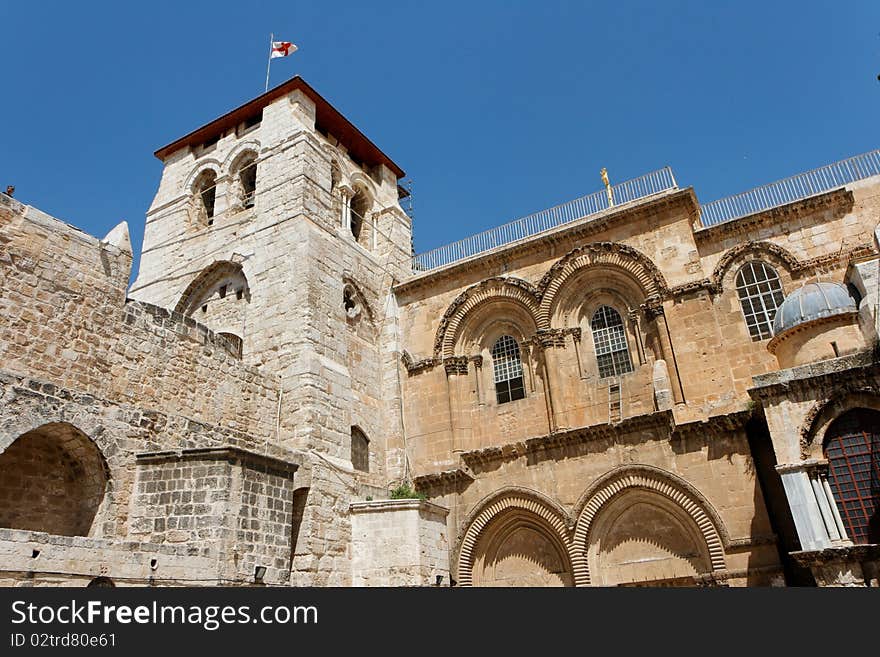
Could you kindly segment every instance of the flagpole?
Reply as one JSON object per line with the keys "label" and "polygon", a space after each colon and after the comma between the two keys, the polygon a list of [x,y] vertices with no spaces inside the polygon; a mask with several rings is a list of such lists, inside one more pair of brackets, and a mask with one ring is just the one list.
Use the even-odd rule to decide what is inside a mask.
{"label": "flagpole", "polygon": [[270,33],[270,47],[268,57],[267,66],[267,70],[265,86],[265,90],[267,93],[269,83],[270,71],[272,55],[272,51],[274,39],[274,33]]}

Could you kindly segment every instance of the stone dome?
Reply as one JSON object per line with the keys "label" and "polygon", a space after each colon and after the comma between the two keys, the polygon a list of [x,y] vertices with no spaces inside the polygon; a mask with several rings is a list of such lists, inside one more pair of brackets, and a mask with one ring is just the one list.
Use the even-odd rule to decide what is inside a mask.
{"label": "stone dome", "polygon": [[799,325],[818,319],[858,311],[857,304],[845,286],[836,283],[826,282],[819,282],[805,285],[788,295],[778,309],[773,322],[773,334],[776,336]]}

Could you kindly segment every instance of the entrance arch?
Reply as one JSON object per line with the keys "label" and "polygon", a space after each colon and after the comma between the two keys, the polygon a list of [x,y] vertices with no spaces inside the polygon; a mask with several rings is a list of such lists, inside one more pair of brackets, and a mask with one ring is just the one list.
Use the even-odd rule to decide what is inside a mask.
{"label": "entrance arch", "polygon": [[570,541],[564,514],[549,501],[536,493],[525,491],[518,492],[502,491],[478,507],[479,511],[468,524],[459,549],[458,582],[459,586],[570,586],[575,584],[570,549]]}
{"label": "entrance arch", "polygon": [[37,531],[66,536],[88,536],[106,490],[108,478],[106,464],[100,451],[91,439],[74,426],[66,423],[48,423],[21,435],[0,454],[0,527]]}
{"label": "entrance arch", "polygon": [[579,586],[595,585],[610,586],[642,582],[661,583],[693,583],[695,577],[726,569],[721,522],[707,501],[689,485],[672,474],[651,466],[630,466],[613,471],[595,483],[582,499],[574,539],[576,582]]}

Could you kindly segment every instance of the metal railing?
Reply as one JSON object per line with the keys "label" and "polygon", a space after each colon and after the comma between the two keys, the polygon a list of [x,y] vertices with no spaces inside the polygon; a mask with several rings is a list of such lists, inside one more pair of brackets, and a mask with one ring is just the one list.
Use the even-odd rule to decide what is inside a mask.
{"label": "metal railing", "polygon": [[[606,191],[602,190],[527,216],[471,236],[462,240],[416,255],[413,259],[413,272],[432,270],[563,225],[604,211],[610,208]],[[612,186],[614,207],[666,191],[678,189],[670,166]]]}
{"label": "metal railing", "polygon": [[700,211],[701,226],[707,227],[730,221],[823,193],[856,181],[880,174],[880,149],[878,149],[809,171],[738,194],[713,201],[702,205]]}

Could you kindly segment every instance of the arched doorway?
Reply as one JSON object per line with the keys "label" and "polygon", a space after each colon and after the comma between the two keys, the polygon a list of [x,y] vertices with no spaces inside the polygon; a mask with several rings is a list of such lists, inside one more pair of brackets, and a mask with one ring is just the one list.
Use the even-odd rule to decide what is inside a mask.
{"label": "arched doorway", "polygon": [[0,527],[37,531],[66,536],[88,536],[103,498],[108,480],[106,466],[100,451],[90,438],[75,427],[66,423],[48,423],[21,435],[0,455]]}
{"label": "arched doorway", "polygon": [[692,585],[698,575],[709,573],[712,569],[707,547],[699,529],[685,511],[658,493],[636,489],[621,492],[603,507],[594,519],[589,536],[588,557],[593,584],[603,586],[644,583],[654,585]]}
{"label": "arched doorway", "polygon": [[570,537],[564,512],[555,504],[535,491],[519,490],[500,491],[479,505],[468,522],[460,543],[458,558],[458,584],[464,586],[506,587],[511,586],[573,586],[574,578],[570,549]]}
{"label": "arched doorway", "polygon": [[541,519],[527,512],[516,510],[509,510],[497,517],[487,526],[476,547],[473,571],[473,585],[478,586],[511,587],[556,587],[573,585],[572,573],[565,547]]}

